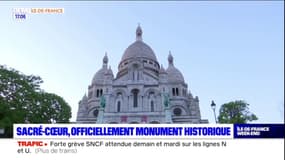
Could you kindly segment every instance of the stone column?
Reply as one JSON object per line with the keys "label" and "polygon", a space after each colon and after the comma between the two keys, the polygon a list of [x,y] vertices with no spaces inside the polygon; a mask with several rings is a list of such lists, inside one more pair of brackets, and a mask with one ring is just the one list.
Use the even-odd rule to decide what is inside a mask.
{"label": "stone column", "polygon": [[169,107],[167,108],[165,108],[165,123],[169,124],[172,123],[174,122],[172,122],[171,111]]}

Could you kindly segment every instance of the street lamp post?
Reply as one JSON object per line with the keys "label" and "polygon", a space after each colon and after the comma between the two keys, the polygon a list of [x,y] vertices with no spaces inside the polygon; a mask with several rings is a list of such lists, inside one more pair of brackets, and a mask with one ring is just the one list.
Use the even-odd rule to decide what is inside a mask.
{"label": "street lamp post", "polygon": [[215,123],[217,124],[216,112],[215,113],[216,105],[215,103],[212,99],[211,106],[211,107],[213,111],[215,119]]}

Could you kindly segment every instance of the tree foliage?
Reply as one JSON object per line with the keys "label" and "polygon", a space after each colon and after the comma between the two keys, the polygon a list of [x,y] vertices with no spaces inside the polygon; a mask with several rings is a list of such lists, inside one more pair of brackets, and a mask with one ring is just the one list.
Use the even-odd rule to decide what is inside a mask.
{"label": "tree foliage", "polygon": [[69,122],[71,115],[71,109],[69,105],[60,96],[50,93],[45,92],[40,88],[40,84],[44,82],[42,80],[39,76],[29,75],[25,75],[13,69],[9,69],[5,67],[0,65],[0,128],[5,128],[5,136],[10,137],[12,136],[12,125],[15,123],[64,123]]}
{"label": "tree foliage", "polygon": [[258,119],[256,115],[250,112],[248,106],[250,105],[245,102],[246,101],[241,100],[237,100],[237,101],[230,102],[222,105],[219,112],[218,121],[220,123],[246,123],[250,121],[253,121]]}

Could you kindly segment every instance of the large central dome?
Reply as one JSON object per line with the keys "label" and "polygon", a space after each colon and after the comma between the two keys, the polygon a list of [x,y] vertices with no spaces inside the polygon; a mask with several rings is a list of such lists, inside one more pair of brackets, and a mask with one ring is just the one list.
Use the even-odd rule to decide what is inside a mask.
{"label": "large central dome", "polygon": [[148,45],[141,41],[136,41],[128,47],[125,51],[121,60],[122,61],[132,58],[145,58],[150,59],[156,61],[157,61],[157,59],[152,49]]}
{"label": "large central dome", "polygon": [[154,61],[157,61],[157,59],[154,52],[153,51],[150,46],[149,46],[145,43],[142,40],[142,30],[140,26],[139,25],[136,31],[136,41],[129,46],[125,51],[122,57],[121,62],[122,62],[129,59],[134,58],[143,58],[150,59]]}

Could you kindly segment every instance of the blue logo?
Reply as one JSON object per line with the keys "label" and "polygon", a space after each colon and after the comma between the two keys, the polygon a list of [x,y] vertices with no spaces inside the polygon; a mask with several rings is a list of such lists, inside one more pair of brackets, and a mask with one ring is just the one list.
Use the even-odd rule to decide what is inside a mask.
{"label": "blue logo", "polygon": [[19,20],[23,20],[26,19],[26,14],[22,13],[16,13],[15,15],[14,13],[14,18]]}

